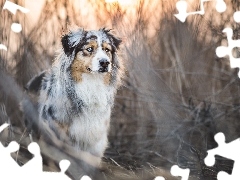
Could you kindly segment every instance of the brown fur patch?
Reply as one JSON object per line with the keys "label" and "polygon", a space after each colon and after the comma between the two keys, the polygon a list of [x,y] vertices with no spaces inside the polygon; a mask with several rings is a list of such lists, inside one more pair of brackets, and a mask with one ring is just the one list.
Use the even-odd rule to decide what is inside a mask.
{"label": "brown fur patch", "polygon": [[[96,50],[98,47],[98,45],[96,41],[95,40],[91,40],[84,46],[83,51],[78,52],[76,57],[73,62],[71,66],[71,74],[73,79],[77,82],[81,82],[82,80],[82,74],[85,73],[89,73],[91,72],[87,69],[90,68],[91,70],[91,65],[93,57],[95,56]],[[102,43],[102,48],[110,58],[111,59],[112,59],[112,55],[111,53],[112,49],[111,45],[105,42]],[[110,83],[111,75],[112,74],[108,73],[104,76],[104,83],[107,85],[111,84]],[[93,47],[93,52],[88,52],[87,49],[91,47],[92,49]]]}
{"label": "brown fur patch", "polygon": [[82,81],[82,73],[86,71],[85,70],[84,63],[76,59],[75,59],[72,64],[71,67],[71,73],[74,80],[78,82]]}
{"label": "brown fur patch", "polygon": [[79,52],[73,62],[71,66],[71,74],[73,79],[77,82],[81,82],[82,80],[82,74],[84,73],[88,73],[90,72],[86,69],[90,67],[92,57],[90,56],[85,56],[81,55],[81,52]]}
{"label": "brown fur patch", "polygon": [[[98,46],[96,41],[94,40],[93,40],[89,42],[84,46],[83,51],[78,52],[78,53],[76,57],[71,66],[71,72],[73,79],[77,82],[81,82],[82,80],[82,74],[85,73],[89,73],[88,68],[92,68],[90,66],[92,59],[93,58],[95,54],[94,52],[97,48]],[[88,52],[87,49],[91,47],[92,49],[93,47],[93,52]]]}
{"label": "brown fur patch", "polygon": [[96,41],[91,41],[86,45],[85,49],[87,49],[89,47],[93,47],[93,49],[97,49],[98,47],[98,45]]}
{"label": "brown fur patch", "polygon": [[[112,46],[109,44],[105,42],[102,43],[102,48],[110,58],[111,59],[112,59],[112,55],[111,50],[112,52]],[[107,53],[106,50],[109,50]]]}
{"label": "brown fur patch", "polygon": [[102,45],[103,50],[108,49],[111,51],[112,51],[112,49],[111,45],[105,42],[103,42]]}

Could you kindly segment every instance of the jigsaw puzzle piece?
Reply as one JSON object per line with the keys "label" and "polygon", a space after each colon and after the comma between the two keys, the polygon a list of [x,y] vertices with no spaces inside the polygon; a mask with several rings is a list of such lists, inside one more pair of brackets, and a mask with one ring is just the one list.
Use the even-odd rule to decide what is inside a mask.
{"label": "jigsaw puzzle piece", "polygon": [[84,175],[85,176],[81,176],[83,177],[79,180],[93,180],[88,176]]}
{"label": "jigsaw puzzle piece", "polygon": [[3,9],[6,9],[10,11],[11,13],[16,14],[17,10],[19,10],[23,13],[28,13],[29,11],[29,9],[25,8],[14,3],[10,1],[6,0],[5,5],[4,3]]}
{"label": "jigsaw puzzle piece", "polygon": [[205,164],[208,166],[213,166],[215,163],[215,155],[219,155],[222,156],[222,154],[226,153],[226,148],[225,137],[223,133],[217,133],[214,137],[215,141],[218,143],[218,147],[211,150],[208,150],[208,154],[204,160]]}
{"label": "jigsaw puzzle piece", "polygon": [[65,173],[67,169],[68,169],[70,165],[70,161],[66,160],[62,160],[59,162],[59,166],[62,173]]}
{"label": "jigsaw puzzle piece", "polygon": [[176,4],[176,9],[177,9],[179,13],[174,15],[174,16],[182,22],[186,22],[185,21],[188,15],[187,10],[187,2],[182,0],[180,2],[179,0]]}
{"label": "jigsaw puzzle piece", "polygon": [[20,172],[20,167],[15,160],[11,157],[11,153],[15,152],[19,150],[19,144],[17,142],[13,141],[6,147],[4,147],[0,142],[0,162],[4,162],[5,163],[0,163],[0,179],[2,179],[2,177],[8,177],[8,179],[17,179]]}
{"label": "jigsaw puzzle piece", "polygon": [[[217,47],[216,50],[216,55],[219,57],[223,57],[228,55],[229,57],[230,63],[230,67],[233,68],[240,68],[240,58],[234,58],[232,51],[234,48],[239,47],[240,47],[240,40],[233,40],[232,38],[233,34],[233,30],[230,28],[226,28],[222,31],[225,33],[226,33],[228,42],[228,47],[222,46]],[[238,74],[239,78],[240,76],[240,71]]]}
{"label": "jigsaw puzzle piece", "polygon": [[32,155],[33,153],[34,157],[21,167],[22,171],[25,172],[29,171],[31,172],[38,173],[42,172],[43,169],[42,164],[43,164],[42,157],[40,152],[40,148],[38,144],[35,142],[33,142],[28,145],[28,150]]}
{"label": "jigsaw puzzle piece", "polygon": [[[66,175],[65,174],[66,170],[69,168],[70,164],[69,160],[64,160],[60,161],[59,166],[61,171],[59,172],[43,172],[42,164],[43,164],[39,145],[35,142],[30,143],[28,146],[28,151],[34,155],[34,157],[21,167],[20,167],[15,160],[11,157],[11,153],[18,151],[20,146],[17,142],[13,141],[12,140],[7,147],[4,147],[0,142],[0,162],[4,162],[5,163],[0,163],[0,179],[7,177],[7,178],[12,180],[17,179],[31,180],[34,179],[49,179],[68,180],[72,180]],[[0,132],[4,130],[8,125],[6,123],[0,126]]]}
{"label": "jigsaw puzzle piece", "polygon": [[157,176],[154,180],[165,180],[165,178],[161,176]]}
{"label": "jigsaw puzzle piece", "polygon": [[238,178],[236,177],[234,177],[223,171],[220,171],[217,176],[217,179],[220,180],[238,180]]}
{"label": "jigsaw puzzle piece", "polygon": [[225,2],[223,1],[225,0],[217,0],[216,5],[216,10],[220,13],[224,12],[225,11],[227,7]]}
{"label": "jigsaw puzzle piece", "polygon": [[[6,167],[10,168],[8,167],[17,167],[15,168],[19,167],[18,165],[11,156],[11,153],[18,151],[20,146],[19,145],[16,141],[13,141],[9,143],[7,147],[4,147],[1,142],[0,145],[0,161],[2,162],[6,162],[7,164],[4,163],[3,166],[1,163],[0,166],[1,171],[3,167],[4,170],[4,166],[6,169]],[[2,132],[5,128],[9,126],[9,124],[5,123],[0,126],[0,132]]]}
{"label": "jigsaw puzzle piece", "polygon": [[43,180],[44,178],[51,179],[66,180],[71,180],[65,173],[67,169],[68,169],[70,165],[70,161],[66,160],[61,160],[59,164],[60,170],[60,172],[42,172],[41,177]]}
{"label": "jigsaw puzzle piece", "polygon": [[6,51],[7,51],[7,47],[5,45],[1,44],[0,45],[0,49],[2,49]]}
{"label": "jigsaw puzzle piece", "polygon": [[228,48],[224,46],[220,46],[216,48],[216,55],[221,58],[229,54],[227,52],[228,50]]}
{"label": "jigsaw puzzle piece", "polygon": [[[212,0],[200,0],[200,10],[198,11],[191,12],[187,13],[187,2],[185,0],[181,0],[176,3],[176,9],[178,10],[178,14],[173,15],[182,22],[186,22],[185,21],[187,17],[187,16],[197,14],[203,15],[205,13],[204,6],[204,2],[210,1]],[[226,2],[225,4],[224,0],[216,0],[216,7],[215,7],[217,11],[221,13],[225,11],[226,9]]]}
{"label": "jigsaw puzzle piece", "polygon": [[218,147],[207,151],[208,153],[208,154],[204,160],[205,164],[208,166],[213,166],[215,163],[215,155],[218,155],[229,159],[234,160],[234,166],[232,172],[232,174],[230,175],[225,172],[222,171],[218,173],[218,179],[224,180],[226,179],[231,180],[235,180],[239,179],[240,175],[240,158],[239,154],[240,150],[240,140],[239,138],[229,143],[225,143],[225,137],[223,133],[217,133],[214,137],[215,141],[218,143]]}
{"label": "jigsaw puzzle piece", "polygon": [[189,168],[185,169],[180,168],[176,165],[174,165],[172,166],[170,171],[173,176],[180,176],[183,178],[180,180],[188,180],[190,172],[190,169]]}
{"label": "jigsaw puzzle piece", "polygon": [[203,15],[205,13],[204,9],[203,4],[205,1],[209,1],[207,0],[201,0],[200,7],[200,11],[196,11],[187,13],[187,2],[185,0],[181,0],[177,2],[176,5],[176,9],[177,9],[179,13],[174,15],[177,18],[182,22],[186,22],[185,21],[187,17],[187,16],[197,14]]}
{"label": "jigsaw puzzle piece", "polygon": [[[9,124],[5,123],[0,126],[0,132],[2,132],[4,129],[9,126]],[[0,48],[0,49],[2,49]],[[1,45],[1,44],[0,44]],[[1,46],[0,47],[1,47]]]}
{"label": "jigsaw puzzle piece", "polygon": [[[4,147],[1,142],[0,145],[0,162],[4,162],[5,163],[0,163],[0,179],[2,179],[6,177],[8,177],[8,179],[17,179],[18,175],[20,172],[20,167],[16,162],[11,156],[11,153],[18,151],[20,146],[19,145],[17,142],[13,141],[12,142],[11,141],[7,147]],[[2,125],[0,127],[0,132],[2,132],[9,124],[6,123]],[[12,173],[13,172],[15,173]]]}
{"label": "jigsaw puzzle piece", "polygon": [[0,167],[1,171],[3,167],[4,170],[6,167],[11,168],[13,167],[16,168],[20,167],[18,165],[11,156],[11,153],[15,152],[19,150],[19,144],[17,142],[13,141],[6,147],[4,147],[0,142],[0,161],[3,162],[7,162],[3,164],[0,163]]}
{"label": "jigsaw puzzle piece", "polygon": [[[213,166],[215,163],[215,155],[219,153],[216,151],[220,151],[217,149],[220,147],[213,149],[212,150],[208,150],[208,154],[204,160],[205,164],[208,166]],[[214,137],[215,141],[219,144],[217,145],[223,147],[225,144],[225,137],[223,133],[219,133],[215,135]]]}
{"label": "jigsaw puzzle piece", "polygon": [[240,11],[236,11],[233,16],[235,21],[235,22],[240,23]]}

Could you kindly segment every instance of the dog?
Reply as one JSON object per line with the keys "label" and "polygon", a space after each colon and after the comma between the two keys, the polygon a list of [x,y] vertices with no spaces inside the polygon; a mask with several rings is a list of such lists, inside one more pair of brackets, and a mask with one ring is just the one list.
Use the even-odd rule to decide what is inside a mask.
{"label": "dog", "polygon": [[124,70],[123,63],[119,57],[118,52],[122,40],[111,33],[110,30],[103,28],[103,29],[87,31],[80,28],[63,35],[61,39],[62,47],[59,54],[56,58],[50,70],[42,72],[41,74],[33,78],[27,85],[27,90],[39,91],[38,105],[39,119],[47,123],[52,130],[56,133],[58,138],[64,141],[64,136],[61,135],[65,133],[70,140],[70,144],[80,150],[88,152],[101,159],[107,147],[108,143],[107,135],[109,130],[111,111],[116,93],[121,84]]}

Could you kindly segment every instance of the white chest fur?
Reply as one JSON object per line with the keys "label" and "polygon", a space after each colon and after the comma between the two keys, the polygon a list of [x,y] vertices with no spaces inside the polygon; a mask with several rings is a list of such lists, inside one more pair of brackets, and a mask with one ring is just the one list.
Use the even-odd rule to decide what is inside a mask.
{"label": "white chest fur", "polygon": [[110,105],[111,101],[113,100],[113,88],[112,88],[104,83],[104,74],[100,74],[98,73],[96,74],[82,74],[82,80],[80,83],[76,83],[75,86],[76,92],[78,97],[83,100],[84,104],[86,104],[91,109],[93,109],[92,105],[93,106],[99,106],[100,109],[99,110],[103,109]]}
{"label": "white chest fur", "polygon": [[[90,150],[87,148],[91,147],[92,154],[98,154],[98,148],[100,153],[106,147],[107,143],[107,134],[109,126],[109,122],[111,113],[111,109],[113,102],[114,88],[109,86],[104,83],[104,74],[98,74],[83,74],[81,82],[75,84],[76,93],[79,98],[83,101],[83,106],[82,111],[79,116],[74,118],[72,123],[69,129],[69,133],[77,142],[76,146],[80,147],[84,150]],[[82,141],[86,144],[81,144]]]}

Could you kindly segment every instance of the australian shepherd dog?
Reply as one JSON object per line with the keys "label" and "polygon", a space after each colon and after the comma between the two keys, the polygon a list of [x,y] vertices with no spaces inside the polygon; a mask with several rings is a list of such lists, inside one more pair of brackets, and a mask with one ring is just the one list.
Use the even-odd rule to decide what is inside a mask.
{"label": "australian shepherd dog", "polygon": [[44,120],[60,139],[62,139],[61,134],[65,133],[70,140],[72,145],[83,151],[88,152],[101,159],[107,146],[108,142],[107,137],[110,123],[111,109],[114,103],[114,99],[117,89],[120,85],[123,73],[123,65],[117,54],[121,40],[113,35],[109,30],[104,28],[96,31],[88,31],[81,29],[74,30],[62,36],[62,49],[60,53],[56,58],[50,70],[46,71],[34,78],[28,83],[28,87],[34,86],[33,84],[42,77],[38,102],[39,120]]}

